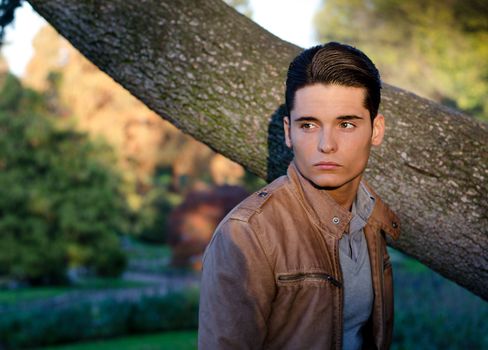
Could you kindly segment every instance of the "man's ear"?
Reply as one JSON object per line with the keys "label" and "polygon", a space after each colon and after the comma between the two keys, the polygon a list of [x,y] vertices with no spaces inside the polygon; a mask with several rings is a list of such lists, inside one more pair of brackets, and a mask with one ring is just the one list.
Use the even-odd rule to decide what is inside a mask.
{"label": "man's ear", "polygon": [[291,149],[292,148],[292,144],[290,134],[290,118],[287,116],[286,115],[283,119],[283,125],[284,129],[285,141],[286,145]]}
{"label": "man's ear", "polygon": [[373,130],[371,140],[372,145],[377,146],[381,144],[384,136],[385,128],[385,123],[383,114],[379,114],[374,118],[373,123]]}

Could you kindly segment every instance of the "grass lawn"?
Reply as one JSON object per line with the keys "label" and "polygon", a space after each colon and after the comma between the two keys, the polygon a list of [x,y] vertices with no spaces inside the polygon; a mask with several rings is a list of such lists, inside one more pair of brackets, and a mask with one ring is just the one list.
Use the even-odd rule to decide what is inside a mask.
{"label": "grass lawn", "polygon": [[73,289],[69,287],[40,287],[38,288],[24,288],[12,290],[0,290],[0,304],[13,304],[21,301],[25,301],[37,299],[47,298],[63,294],[68,291]]}
{"label": "grass lawn", "polygon": [[72,285],[55,287],[42,287],[22,288],[10,290],[0,290],[0,304],[14,304],[18,302],[28,301],[47,298],[61,295],[69,292],[83,290],[94,290],[120,288],[126,288],[146,286],[149,284],[147,283],[128,281],[117,278],[91,278]]}
{"label": "grass lawn", "polygon": [[93,350],[97,349],[112,350],[162,350],[166,349],[175,350],[184,350],[197,349],[197,331],[182,331],[180,332],[168,332],[156,334],[142,335],[137,335],[112,339],[108,340],[103,340],[50,347],[41,348],[42,350],[46,350],[50,349],[55,350]]}

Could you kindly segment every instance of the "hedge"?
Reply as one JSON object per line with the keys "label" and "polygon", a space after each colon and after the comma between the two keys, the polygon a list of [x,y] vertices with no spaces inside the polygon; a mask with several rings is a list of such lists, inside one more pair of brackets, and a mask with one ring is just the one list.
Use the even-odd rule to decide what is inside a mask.
{"label": "hedge", "polygon": [[157,331],[192,329],[196,329],[198,325],[198,290],[194,288],[183,291],[167,293],[163,290],[151,289],[138,290],[122,293],[115,291],[94,296],[88,293],[70,296],[70,298],[40,305],[11,308],[10,310],[2,310],[0,320],[0,349],[6,349],[47,345],[91,339],[112,337],[126,334]]}

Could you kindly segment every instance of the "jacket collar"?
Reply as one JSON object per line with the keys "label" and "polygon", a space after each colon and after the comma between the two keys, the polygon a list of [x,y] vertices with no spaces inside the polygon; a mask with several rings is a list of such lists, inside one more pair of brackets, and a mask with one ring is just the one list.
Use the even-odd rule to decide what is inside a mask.
{"label": "jacket collar", "polygon": [[343,233],[346,229],[352,217],[351,213],[342,207],[324,190],[317,189],[301,174],[292,160],[288,168],[287,175],[291,182],[293,191],[308,214],[313,222],[317,225],[324,231],[340,239]]}
{"label": "jacket collar", "polygon": [[396,214],[392,211],[386,203],[381,200],[381,199],[375,192],[367,182],[363,180],[364,184],[368,190],[376,200],[374,208],[370,218],[371,221],[375,221],[389,236],[396,240],[399,236],[400,232],[400,223],[399,219]]}
{"label": "jacket collar", "polygon": [[[326,232],[340,239],[343,233],[346,229],[352,217],[351,213],[342,207],[324,190],[317,189],[300,173],[293,160],[289,166],[287,172],[288,177],[292,185],[291,188],[294,193],[314,223]],[[368,191],[375,199],[375,203],[372,214],[369,218],[368,223],[374,222],[377,224],[394,239],[398,238],[400,227],[398,218],[376,194],[366,182],[362,181]]]}

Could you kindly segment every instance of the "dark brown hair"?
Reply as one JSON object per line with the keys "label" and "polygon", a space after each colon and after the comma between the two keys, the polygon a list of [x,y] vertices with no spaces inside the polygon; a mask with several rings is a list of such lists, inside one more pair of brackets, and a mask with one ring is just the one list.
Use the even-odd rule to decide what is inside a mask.
{"label": "dark brown hair", "polygon": [[381,97],[381,82],[379,73],[372,61],[361,51],[351,46],[335,42],[331,42],[326,44],[315,46],[305,50],[296,57],[291,63],[289,67],[287,76],[285,97],[287,110],[289,115],[294,106],[295,93],[300,88],[318,83],[327,84],[333,84],[351,87],[361,87],[366,89],[366,94],[364,104],[365,108],[370,112],[371,120],[377,115]]}

